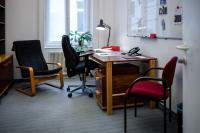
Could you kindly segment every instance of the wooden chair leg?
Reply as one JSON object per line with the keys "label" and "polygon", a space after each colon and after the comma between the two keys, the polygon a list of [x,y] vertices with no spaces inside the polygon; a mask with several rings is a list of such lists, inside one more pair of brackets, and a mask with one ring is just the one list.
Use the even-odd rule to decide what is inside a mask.
{"label": "wooden chair leg", "polygon": [[31,90],[30,91],[26,91],[22,88],[16,88],[16,90],[26,95],[30,96],[34,96],[36,92],[36,89],[35,84],[36,86],[34,76],[32,69],[29,70],[30,78]]}
{"label": "wooden chair leg", "polygon": [[59,74],[60,80],[60,88],[62,89],[64,86],[64,76],[62,70]]}
{"label": "wooden chair leg", "polygon": [[34,96],[36,93],[35,81],[34,76],[32,72],[30,72],[30,76],[31,88],[31,96]]}
{"label": "wooden chair leg", "polygon": [[36,93],[36,89],[35,84],[36,86],[34,76],[33,68],[29,68],[30,81],[31,85],[31,91],[29,95],[32,96],[34,96]]}
{"label": "wooden chair leg", "polygon": [[164,100],[164,133],[167,133],[167,127],[166,114],[166,100]]}
{"label": "wooden chair leg", "polygon": [[[16,90],[26,95],[30,96],[34,96],[35,94],[32,93],[32,90],[28,92],[23,89],[25,88],[16,88]],[[34,89],[33,87],[32,89]]]}
{"label": "wooden chair leg", "polygon": [[171,88],[170,86],[169,91],[170,95],[169,96],[169,120],[171,123]]}
{"label": "wooden chair leg", "polygon": [[57,78],[55,79],[59,79],[60,83],[60,85],[56,85],[49,83],[43,83],[45,84],[56,88],[63,89],[64,85],[64,75],[62,71],[58,73],[56,77],[55,77],[51,79]]}
{"label": "wooden chair leg", "polygon": [[134,98],[134,103],[135,107],[134,111],[135,113],[135,117],[137,117],[137,100],[138,99]]}

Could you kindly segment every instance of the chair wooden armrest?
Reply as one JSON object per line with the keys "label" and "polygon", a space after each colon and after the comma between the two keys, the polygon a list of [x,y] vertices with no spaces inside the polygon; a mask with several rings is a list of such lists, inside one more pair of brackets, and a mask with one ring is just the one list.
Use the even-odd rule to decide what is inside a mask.
{"label": "chair wooden armrest", "polygon": [[49,64],[55,65],[59,67],[62,67],[61,63],[49,62],[46,63]]}
{"label": "chair wooden armrest", "polygon": [[15,68],[23,69],[29,71],[29,73],[30,75],[34,76],[34,72],[32,67],[22,66],[18,66]]}

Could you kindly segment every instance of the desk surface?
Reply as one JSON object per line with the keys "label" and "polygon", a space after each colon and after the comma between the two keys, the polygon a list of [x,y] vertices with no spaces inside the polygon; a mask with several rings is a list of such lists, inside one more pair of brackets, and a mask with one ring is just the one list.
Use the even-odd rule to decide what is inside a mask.
{"label": "desk surface", "polygon": [[135,61],[141,61],[152,60],[156,60],[156,58],[148,56],[143,55],[141,56],[134,56],[122,55],[121,52],[110,52],[106,53],[95,53],[90,57],[93,58],[101,62],[120,62]]}

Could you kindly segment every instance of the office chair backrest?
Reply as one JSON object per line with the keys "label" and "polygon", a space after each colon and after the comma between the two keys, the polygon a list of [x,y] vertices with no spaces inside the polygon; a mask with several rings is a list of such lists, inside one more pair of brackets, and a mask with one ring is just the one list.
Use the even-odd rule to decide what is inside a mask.
{"label": "office chair backrest", "polygon": [[[16,57],[19,65],[22,66],[28,66],[33,67],[34,71],[41,71],[48,70],[48,67],[46,62],[42,53],[40,41],[38,40],[25,40],[23,41],[17,41],[13,42],[12,52],[13,51],[15,51]],[[28,71],[21,71],[22,77],[24,77],[24,78],[29,76],[27,72]]]}
{"label": "office chair backrest", "polygon": [[175,56],[173,57],[172,57],[170,61],[165,65],[164,70],[162,76],[165,80],[166,78],[166,88],[171,87],[171,85],[172,85],[175,72],[176,65],[177,61],[178,58]]}
{"label": "office chair backrest", "polygon": [[72,46],[71,47],[69,36],[65,35],[63,35],[62,38],[62,47],[65,59],[65,64],[67,69],[67,73],[70,78],[71,76],[75,75],[75,72],[72,70],[75,68],[79,61],[79,57],[78,55]]}

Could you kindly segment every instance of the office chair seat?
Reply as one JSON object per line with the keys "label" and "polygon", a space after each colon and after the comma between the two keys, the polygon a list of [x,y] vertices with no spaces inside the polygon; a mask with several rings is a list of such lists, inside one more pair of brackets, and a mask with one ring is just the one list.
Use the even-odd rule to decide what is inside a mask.
{"label": "office chair seat", "polygon": [[[150,81],[143,81],[136,83],[131,89],[131,90],[130,94],[134,96],[145,97],[143,98],[148,98],[148,97],[155,100],[159,100],[163,99],[164,89],[162,84],[156,82]],[[167,98],[169,96],[169,92],[167,89],[165,94],[167,95],[165,97]],[[126,96],[128,95],[129,91],[127,88],[126,92]]]}
{"label": "office chair seat", "polygon": [[81,73],[85,72],[85,68],[86,64],[84,61],[80,61],[74,68],[74,69],[77,73]]}

